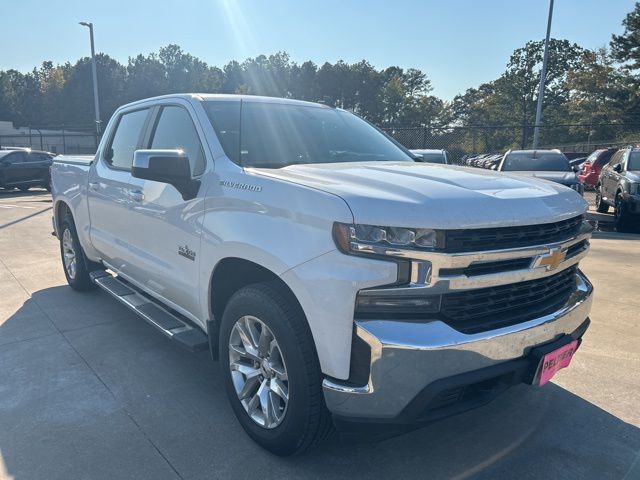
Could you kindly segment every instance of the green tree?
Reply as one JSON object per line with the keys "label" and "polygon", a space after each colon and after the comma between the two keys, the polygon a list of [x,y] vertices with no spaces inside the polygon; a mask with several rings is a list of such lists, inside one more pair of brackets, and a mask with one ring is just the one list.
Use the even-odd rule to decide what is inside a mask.
{"label": "green tree", "polygon": [[625,66],[630,70],[635,70],[640,69],[640,2],[637,2],[633,11],[628,14],[621,24],[626,28],[622,35],[613,35],[610,44],[613,56],[615,60],[625,63]]}

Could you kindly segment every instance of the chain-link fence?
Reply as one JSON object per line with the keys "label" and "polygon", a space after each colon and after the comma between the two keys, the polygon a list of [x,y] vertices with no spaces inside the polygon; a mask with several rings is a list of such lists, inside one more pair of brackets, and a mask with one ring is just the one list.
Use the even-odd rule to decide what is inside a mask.
{"label": "chain-link fence", "polygon": [[25,127],[13,130],[5,133],[0,132],[0,147],[27,147],[59,154],[93,154],[97,149],[99,138],[95,131],[95,126],[85,126]]}
{"label": "chain-link fence", "polygon": [[[381,128],[406,147],[412,149],[445,149],[449,151],[450,157],[454,163],[458,163],[466,155],[503,152],[509,149],[531,149],[534,129],[533,125],[511,126],[458,126],[436,127],[414,126],[382,126]],[[623,146],[640,142],[640,124],[610,124],[580,124],[546,125],[540,127],[540,148],[558,148],[566,152],[589,153],[597,148]]]}
{"label": "chain-link fence", "polygon": [[[531,148],[534,127],[530,125],[520,126],[455,126],[437,127],[415,126],[381,126],[381,128],[409,149],[430,148],[448,150],[453,163],[459,163],[464,156],[485,153],[499,153],[511,149],[522,149]],[[541,126],[541,135],[540,148],[558,148],[566,152],[589,153],[597,148],[606,147],[621,147],[630,144],[640,143],[640,124],[579,124],[547,125]],[[61,154],[94,154],[100,139],[93,125],[69,126],[27,127],[7,133],[0,132],[0,146],[29,147]]]}

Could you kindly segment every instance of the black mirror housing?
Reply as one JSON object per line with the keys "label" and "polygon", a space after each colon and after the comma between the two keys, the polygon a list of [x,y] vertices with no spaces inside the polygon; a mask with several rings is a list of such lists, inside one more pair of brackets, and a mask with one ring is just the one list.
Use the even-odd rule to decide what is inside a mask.
{"label": "black mirror housing", "polygon": [[172,185],[181,193],[184,200],[192,199],[196,196],[200,185],[200,181],[192,179],[189,158],[182,150],[170,150],[151,149],[147,150],[135,150],[134,157],[131,173],[133,177],[148,180],[155,181]]}
{"label": "black mirror housing", "polygon": [[613,170],[616,172],[620,173],[622,171],[622,167],[621,164],[617,163],[619,164],[614,165]]}

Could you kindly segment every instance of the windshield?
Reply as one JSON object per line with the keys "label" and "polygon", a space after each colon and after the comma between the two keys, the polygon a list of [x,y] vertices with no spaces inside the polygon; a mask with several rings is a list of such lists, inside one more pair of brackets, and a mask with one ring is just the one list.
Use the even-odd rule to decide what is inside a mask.
{"label": "windshield", "polygon": [[445,164],[445,157],[443,153],[422,153],[420,154],[419,154],[424,162],[432,163]]}
{"label": "windshield", "polygon": [[628,172],[629,171],[640,171],[640,151],[632,151],[629,156],[627,167]]}
{"label": "windshield", "polygon": [[[409,154],[373,126],[353,114],[331,108],[314,106],[252,102],[242,102],[241,113],[240,132],[235,135],[231,132],[232,128],[220,127],[222,112],[215,109],[216,102],[210,102],[205,108],[217,132],[226,138],[220,141],[228,156],[243,166],[278,168],[294,164],[370,161],[413,161]],[[238,124],[230,119],[229,124]]]}
{"label": "windshield", "polygon": [[508,154],[505,158],[502,169],[504,171],[572,171],[569,163],[567,159],[562,153],[552,152],[535,152],[535,157],[533,152],[516,152]]}

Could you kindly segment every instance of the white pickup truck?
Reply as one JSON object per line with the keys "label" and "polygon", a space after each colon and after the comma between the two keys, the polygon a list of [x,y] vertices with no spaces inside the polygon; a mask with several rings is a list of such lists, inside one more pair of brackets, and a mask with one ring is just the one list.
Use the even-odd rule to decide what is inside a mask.
{"label": "white pickup truck", "polygon": [[542,385],[569,362],[588,326],[593,287],[577,267],[588,252],[591,228],[583,219],[587,204],[577,193],[561,185],[489,171],[415,162],[409,151],[359,117],[343,110],[306,102],[250,96],[185,94],[152,98],[121,107],[112,115],[94,160],[61,156],[52,166],[53,220],[68,283],[73,289],[102,288],[177,343],[195,351],[208,348],[220,364],[225,388],[238,421],[256,442],[278,455],[294,454],[314,446],[334,430],[374,432],[409,428],[486,403],[512,384]]}

